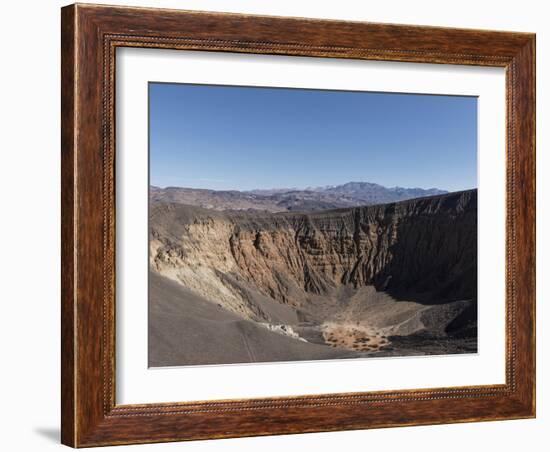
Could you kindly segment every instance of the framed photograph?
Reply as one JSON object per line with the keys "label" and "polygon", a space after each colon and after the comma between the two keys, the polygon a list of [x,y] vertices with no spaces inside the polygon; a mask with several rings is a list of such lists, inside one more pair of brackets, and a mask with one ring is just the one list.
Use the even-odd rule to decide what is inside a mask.
{"label": "framed photograph", "polygon": [[535,417],[535,38],[534,34],[76,4],[62,10],[62,443],[78,447],[523,418]]}

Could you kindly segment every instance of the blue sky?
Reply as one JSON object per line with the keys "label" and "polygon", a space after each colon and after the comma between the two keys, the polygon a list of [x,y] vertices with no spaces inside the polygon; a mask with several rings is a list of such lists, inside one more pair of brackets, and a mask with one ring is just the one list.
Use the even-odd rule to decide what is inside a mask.
{"label": "blue sky", "polygon": [[352,181],[366,181],[388,186],[439,188],[453,191],[477,187],[477,98],[471,97],[377,93],[340,91],[149,83],[150,184],[162,187],[176,186],[225,190],[247,190],[257,188],[304,188],[310,186],[336,185]]}

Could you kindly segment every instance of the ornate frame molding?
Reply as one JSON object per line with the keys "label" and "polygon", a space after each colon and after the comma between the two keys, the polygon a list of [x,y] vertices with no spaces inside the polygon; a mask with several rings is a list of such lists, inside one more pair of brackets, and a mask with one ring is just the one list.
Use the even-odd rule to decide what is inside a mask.
{"label": "ornate frame molding", "polygon": [[[62,408],[62,442],[73,447],[288,433],[534,417],[535,407],[535,37],[531,34],[285,18],[84,5],[77,4],[62,8]],[[117,47],[140,47],[290,55],[506,67],[507,141],[506,306],[506,384],[500,385],[205,402],[138,405],[115,405],[115,134],[115,109],[114,102],[116,51]]]}

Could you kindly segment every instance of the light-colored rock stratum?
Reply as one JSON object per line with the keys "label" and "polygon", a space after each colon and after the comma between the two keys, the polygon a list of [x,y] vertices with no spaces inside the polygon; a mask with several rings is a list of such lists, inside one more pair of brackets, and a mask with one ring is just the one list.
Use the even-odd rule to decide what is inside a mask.
{"label": "light-colored rock stratum", "polygon": [[476,352],[477,270],[477,192],[472,190],[387,204],[305,213],[281,212],[216,211],[177,203],[152,202],[150,210],[150,366],[267,361],[280,361],[398,355]]}

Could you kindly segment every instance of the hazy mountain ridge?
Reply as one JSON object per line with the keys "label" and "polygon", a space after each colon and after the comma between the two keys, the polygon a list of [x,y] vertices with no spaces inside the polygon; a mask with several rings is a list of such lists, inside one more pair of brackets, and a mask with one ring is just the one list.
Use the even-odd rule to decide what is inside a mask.
{"label": "hazy mountain ridge", "polygon": [[197,206],[220,211],[227,210],[256,210],[272,212],[295,211],[316,211],[330,209],[382,204],[429,196],[445,194],[447,191],[435,188],[428,189],[395,187],[388,188],[378,184],[366,182],[350,182],[341,185],[321,187],[309,187],[305,189],[286,188],[274,189],[261,189],[245,191],[200,189],[183,187],[170,187],[162,188],[150,186],[150,197],[152,201],[177,203]]}

